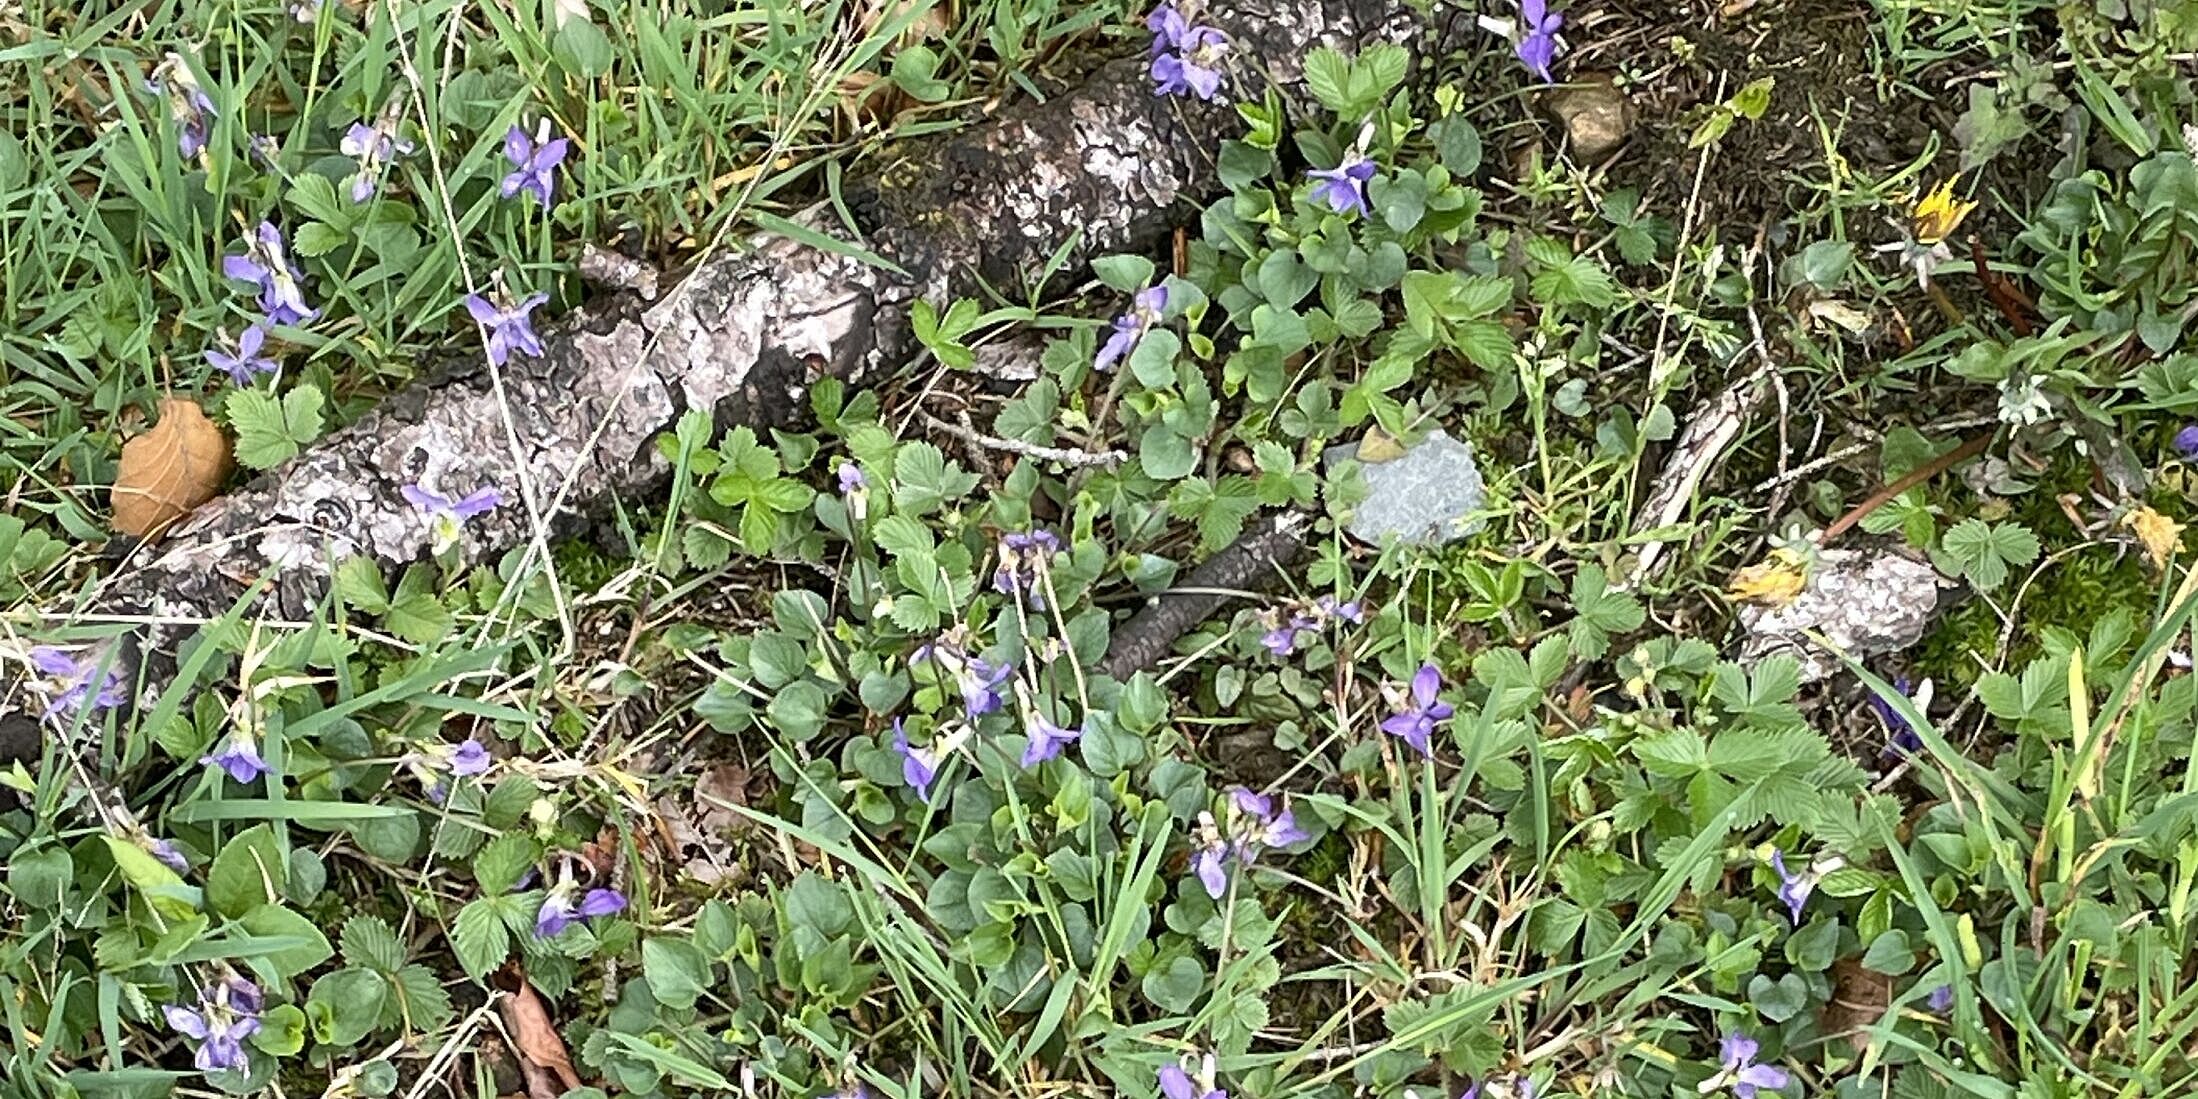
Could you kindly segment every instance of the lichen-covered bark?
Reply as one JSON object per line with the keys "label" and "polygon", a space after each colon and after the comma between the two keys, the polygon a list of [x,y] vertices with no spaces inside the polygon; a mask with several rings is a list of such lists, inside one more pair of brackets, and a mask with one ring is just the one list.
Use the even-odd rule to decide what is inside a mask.
{"label": "lichen-covered bark", "polygon": [[[362,556],[389,570],[428,556],[428,528],[400,491],[414,483],[453,497],[493,484],[506,503],[467,525],[459,553],[466,562],[485,561],[531,537],[529,511],[544,516],[552,534],[567,533],[616,497],[646,497],[660,490],[669,470],[650,444],[688,408],[710,409],[721,423],[777,424],[796,419],[812,384],[827,375],[862,384],[903,361],[910,349],[908,309],[913,301],[1028,281],[1068,242],[1071,269],[1100,253],[1147,246],[1196,201],[1217,191],[1211,158],[1240,125],[1229,105],[1154,98],[1142,55],[1105,64],[1085,83],[1043,103],[1024,102],[956,135],[907,143],[849,182],[845,191],[863,245],[901,269],[898,273],[782,236],[762,235],[694,270],[650,304],[631,293],[611,294],[544,330],[546,354],[505,366],[499,390],[488,373],[471,370],[405,391],[280,469],[203,508],[110,582],[87,610],[190,621],[226,612],[257,578],[273,579],[274,614],[302,617],[323,594],[335,563]],[[1271,73],[1292,99],[1304,54],[1316,45],[1408,36],[1418,24],[1383,0],[1239,0],[1211,5],[1207,15],[1237,42],[1236,93],[1257,99]],[[146,628],[147,679],[157,688],[178,630]],[[847,231],[814,214],[810,227],[845,240]]]}

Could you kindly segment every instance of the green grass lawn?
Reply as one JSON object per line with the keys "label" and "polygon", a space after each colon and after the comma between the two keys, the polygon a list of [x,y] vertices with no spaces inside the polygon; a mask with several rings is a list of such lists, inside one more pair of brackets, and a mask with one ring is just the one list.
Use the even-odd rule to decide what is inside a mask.
{"label": "green grass lawn", "polygon": [[[959,6],[419,2],[32,4],[0,9],[0,662],[28,677],[43,754],[0,772],[0,1095],[617,1095],[1338,1097],[1730,1096],[2044,1099],[2198,1094],[2190,895],[2198,876],[2191,570],[2179,526],[2198,511],[2198,369],[2186,335],[2198,230],[2190,17],[2176,6],[1770,0],[1665,18],[1578,2],[1565,8],[1549,87],[1494,30],[1417,58],[1395,46],[1309,55],[1303,102],[1241,102],[1242,135],[1213,151],[1226,196],[1180,213],[1181,237],[1050,287],[1041,315],[947,302],[917,323],[924,350],[887,386],[817,386],[811,422],[725,432],[694,416],[665,438],[673,495],[623,501],[594,538],[465,570],[448,556],[384,576],[362,561],[304,622],[241,607],[186,645],[179,688],[140,708],[105,693],[99,641],[132,625],[70,612],[126,562],[109,503],[122,448],[171,396],[197,402],[233,437],[240,478],[268,470],[408,385],[484,354],[466,296],[576,308],[580,246],[595,241],[674,270],[821,200],[887,141],[920,140],[1148,47],[1147,8],[990,0]],[[1830,567],[1822,530],[1841,547],[1928,560],[1959,595],[1923,641],[1810,683],[1792,658],[1741,659],[1744,602],[1779,602]],[[1305,511],[1310,543],[1279,591],[1245,592],[1126,680],[1097,670],[1127,616],[1265,513]],[[1368,545],[1343,531],[1362,464],[1395,460],[1437,425],[1474,445],[1488,494],[1471,534],[1439,548]],[[1670,521],[1638,516],[1721,389],[1760,370],[1763,394]],[[1581,91],[1625,100],[1628,144],[1591,162],[1563,140]],[[1038,378],[1003,387],[966,369],[976,347],[1011,338],[1043,345]],[[1185,30],[1169,61],[1251,65]],[[1052,460],[1058,448],[1124,451],[1121,463]]]}

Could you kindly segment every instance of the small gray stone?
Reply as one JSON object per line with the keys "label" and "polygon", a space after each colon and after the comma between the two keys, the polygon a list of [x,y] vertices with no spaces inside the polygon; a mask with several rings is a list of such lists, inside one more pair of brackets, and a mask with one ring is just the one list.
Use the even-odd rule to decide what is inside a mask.
{"label": "small gray stone", "polygon": [[[1441,545],[1478,533],[1486,522],[1469,518],[1485,503],[1485,485],[1471,446],[1437,428],[1396,458],[1379,462],[1359,460],[1358,467],[1367,493],[1346,518],[1346,531],[1356,538],[1378,546],[1391,536],[1410,544]],[[1323,458],[1331,471],[1343,462],[1357,459],[1358,447],[1348,444],[1328,448]]]}

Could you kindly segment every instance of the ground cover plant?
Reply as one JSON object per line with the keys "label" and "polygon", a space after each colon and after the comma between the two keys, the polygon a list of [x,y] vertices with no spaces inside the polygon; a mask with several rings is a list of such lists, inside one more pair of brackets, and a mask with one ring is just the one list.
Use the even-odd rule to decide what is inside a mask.
{"label": "ground cover plant", "polygon": [[[1288,57],[1298,91],[1272,91],[1218,4],[198,4],[1,7],[0,330],[0,659],[10,678],[0,813],[0,1092],[11,1095],[1483,1096],[2165,1096],[2197,1093],[2190,898],[2198,873],[2188,522],[2198,490],[2198,369],[2186,344],[2198,210],[2192,14],[2177,5],[1761,0],[1652,12],[1599,3],[1435,6],[1422,36]],[[844,171],[1136,56],[1164,110],[1231,109],[1212,202],[1181,202],[1162,246],[915,308],[916,355],[874,386],[817,380],[797,422],[725,428],[696,411],[657,441],[670,493],[621,501],[586,538],[473,564],[467,524],[515,502],[513,485],[408,487],[433,555],[389,572],[355,559],[298,615],[255,603],[194,623],[161,690],[127,676],[129,622],[81,610],[184,510],[258,472],[278,478],[331,431],[469,364],[540,356],[544,323],[604,289],[579,278],[584,245],[653,277],[839,202]],[[1898,559],[1929,576],[1917,636],[1841,651],[1824,619],[1781,640],[1764,623],[1827,596],[1852,561]],[[1435,490],[1382,487],[1438,435],[1471,444],[1481,501],[1419,542],[1365,537],[1356,519],[1384,508],[1427,516]],[[1193,568],[1273,529],[1302,545],[1290,565],[1212,590]],[[1155,598],[1219,595],[1155,660],[1119,657]],[[1882,583],[1866,616],[1910,612]]]}

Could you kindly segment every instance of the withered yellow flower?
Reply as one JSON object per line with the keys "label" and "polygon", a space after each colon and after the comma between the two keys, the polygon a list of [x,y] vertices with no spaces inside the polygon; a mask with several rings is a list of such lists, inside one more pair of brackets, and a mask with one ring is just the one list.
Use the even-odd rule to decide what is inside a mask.
{"label": "withered yellow flower", "polygon": [[1758,603],[1773,607],[1783,607],[1799,596],[1807,585],[1807,562],[1801,555],[1785,548],[1779,548],[1772,551],[1763,561],[1739,570],[1728,585],[1727,595],[1735,600]]}
{"label": "withered yellow flower", "polygon": [[1911,217],[1915,240],[1926,245],[1939,244],[1954,232],[1979,203],[1956,198],[1954,194],[1955,179],[1950,177],[1915,204]]}
{"label": "withered yellow flower", "polygon": [[2146,550],[2155,567],[2164,569],[2181,542],[2184,527],[2148,506],[2142,506],[2125,517],[2124,523],[2133,529]]}

